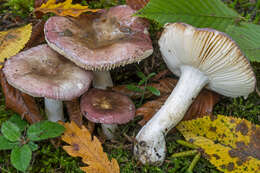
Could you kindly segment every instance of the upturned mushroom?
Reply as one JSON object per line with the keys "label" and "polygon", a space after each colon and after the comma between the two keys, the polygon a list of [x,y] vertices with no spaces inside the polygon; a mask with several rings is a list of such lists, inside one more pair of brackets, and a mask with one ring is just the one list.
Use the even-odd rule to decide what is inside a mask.
{"label": "upturned mushroom", "polygon": [[57,16],[49,18],[44,27],[45,34],[45,38],[49,46],[84,69],[94,71],[94,75],[93,84],[95,88],[106,89],[106,87],[112,87],[113,85],[109,70],[113,69],[113,68],[136,62],[138,62],[152,54],[153,50],[152,43],[147,30],[147,22],[140,18],[132,16],[136,11],[125,5],[118,6],[106,10],[102,10],[95,14],[82,15],[78,18],[72,18]]}
{"label": "upturned mushroom", "polygon": [[244,96],[246,98],[250,93],[254,91],[256,83],[256,78],[250,64],[237,45],[232,39],[225,34],[216,30],[210,29],[198,29],[190,25],[181,23],[174,23],[170,24],[166,24],[163,32],[159,40],[160,49],[162,56],[168,67],[176,76],[181,76],[175,88],[162,107],[144,127],[140,131],[136,137],[136,143],[134,147],[134,154],[142,163],[146,163],[159,165],[163,163],[166,152],[166,147],[165,136],[177,123],[181,121],[185,113],[202,88],[205,87],[225,96],[232,97]]}
{"label": "upturned mushroom", "polygon": [[97,123],[101,123],[102,129],[107,139],[114,139],[115,135],[114,134],[118,124],[124,124],[130,121],[135,115],[135,107],[132,101],[126,96],[122,94],[111,91],[109,91],[98,89],[93,88],[82,96],[81,99],[80,105],[82,114],[90,121]]}
{"label": "upturned mushroom", "polygon": [[91,72],[83,70],[79,67],[54,51],[45,44],[27,50],[20,53],[10,58],[6,61],[4,66],[3,71],[9,84],[25,93],[35,97],[44,97],[46,115],[47,115],[49,120],[52,121],[64,120],[63,113],[63,109],[62,100],[70,100],[74,98],[78,97],[87,91],[91,83],[93,77]]}

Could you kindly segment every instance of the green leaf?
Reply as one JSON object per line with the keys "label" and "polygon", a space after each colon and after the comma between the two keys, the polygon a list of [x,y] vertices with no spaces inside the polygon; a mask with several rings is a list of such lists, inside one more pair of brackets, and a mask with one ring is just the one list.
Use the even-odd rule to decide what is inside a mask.
{"label": "green leaf", "polygon": [[160,96],[160,92],[157,88],[150,86],[145,87],[153,94],[157,96]]}
{"label": "green leaf", "polygon": [[241,24],[237,26],[235,25],[231,25],[227,28],[225,32],[233,38],[238,44],[244,53],[251,61],[255,61],[260,62],[260,25],[245,23],[241,23]]}
{"label": "green leaf", "polygon": [[28,144],[31,150],[34,151],[35,151],[39,148],[38,145],[31,141],[29,141]]}
{"label": "green leaf", "polygon": [[11,142],[4,137],[5,136],[0,135],[0,150],[7,150],[12,149],[20,143],[15,143]]}
{"label": "green leaf", "polygon": [[126,85],[126,88],[129,90],[142,93],[143,91],[144,90],[139,87],[132,84],[128,84],[130,85]]}
{"label": "green leaf", "polygon": [[25,128],[28,124],[26,121],[22,120],[20,116],[16,115],[15,115],[11,116],[11,117],[8,121],[12,122],[13,123],[18,126],[21,132],[24,131]]}
{"label": "green leaf", "polygon": [[148,80],[152,77],[156,75],[157,74],[153,72],[149,74],[146,78]]}
{"label": "green leaf", "polygon": [[140,71],[136,72],[137,76],[141,79],[145,79],[146,77],[144,73]]}
{"label": "green leaf", "polygon": [[43,121],[36,123],[30,126],[27,131],[27,135],[30,140],[35,141],[44,140],[50,138],[58,137],[59,136],[64,132],[65,128],[61,125],[57,123],[48,121]]}
{"label": "green leaf", "polygon": [[7,121],[3,123],[1,127],[1,131],[4,137],[10,141],[13,142],[19,141],[21,134],[19,127],[15,124],[9,121]]}
{"label": "green leaf", "polygon": [[187,23],[193,25],[197,27],[211,27],[220,30],[225,30],[225,28],[232,24],[235,24],[235,21],[241,17],[234,10],[230,9],[220,0],[162,0],[151,0],[143,9],[138,12],[138,16],[145,17],[154,20],[163,25],[166,23],[175,22],[182,22]]}
{"label": "green leaf", "polygon": [[241,22],[239,21],[243,18],[239,14],[234,11],[226,6],[221,0],[184,0],[150,0],[146,7],[145,7],[136,14],[141,17],[145,17],[149,19],[154,20],[163,25],[166,23],[181,22],[190,24],[196,27],[203,28],[213,28],[226,33],[232,37],[232,39],[236,41],[241,48],[244,53],[251,61],[255,61],[260,62],[260,26],[258,25]]}
{"label": "green leaf", "polygon": [[19,170],[23,172],[25,172],[27,169],[30,163],[32,155],[32,152],[30,148],[26,143],[25,145],[24,145],[20,147],[16,147],[12,150],[11,155],[11,162],[14,167]]}

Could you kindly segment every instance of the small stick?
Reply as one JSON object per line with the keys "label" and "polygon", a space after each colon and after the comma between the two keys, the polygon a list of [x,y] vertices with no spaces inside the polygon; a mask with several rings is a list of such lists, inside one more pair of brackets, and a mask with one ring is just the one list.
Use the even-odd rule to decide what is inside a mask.
{"label": "small stick", "polygon": [[176,157],[174,158],[179,157],[191,156],[196,154],[199,152],[196,150],[189,150],[191,151],[186,151],[173,154],[172,155],[171,157]]}
{"label": "small stick", "polygon": [[187,173],[192,173],[195,166],[199,160],[201,156],[201,153],[198,153],[193,159],[188,169],[187,168]]}
{"label": "small stick", "polygon": [[183,140],[176,140],[176,142],[180,144],[189,148],[196,149],[200,148],[199,147],[193,144]]}

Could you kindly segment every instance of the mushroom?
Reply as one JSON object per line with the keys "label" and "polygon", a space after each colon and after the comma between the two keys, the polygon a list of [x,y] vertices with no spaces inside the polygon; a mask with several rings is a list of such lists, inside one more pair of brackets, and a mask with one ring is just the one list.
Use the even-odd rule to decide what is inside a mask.
{"label": "mushroom", "polygon": [[44,27],[45,34],[45,38],[49,46],[84,69],[95,71],[94,76],[93,84],[95,88],[106,89],[107,86],[112,87],[113,85],[109,70],[117,67],[136,62],[138,62],[152,54],[153,50],[152,43],[147,30],[147,22],[140,18],[132,16],[136,11],[125,5],[117,6],[106,10],[102,10],[97,13],[82,15],[78,18],[73,18],[57,16],[49,18]]}
{"label": "mushroom", "polygon": [[190,25],[181,23],[174,23],[170,24],[166,24],[163,32],[159,40],[160,49],[162,56],[168,67],[176,76],[181,76],[175,88],[162,107],[144,127],[140,131],[136,137],[136,143],[134,149],[135,156],[143,163],[148,163],[158,165],[162,164],[164,160],[166,152],[166,147],[165,136],[177,123],[181,121],[185,113],[202,88],[206,86],[207,88],[225,96],[232,97],[244,96],[246,98],[250,93],[254,91],[256,83],[256,79],[249,62],[243,54],[240,49],[234,41],[224,33],[211,29],[198,29]]}
{"label": "mushroom", "polygon": [[35,97],[44,97],[45,106],[45,110],[49,120],[52,121],[64,120],[63,111],[62,100],[70,100],[74,98],[78,97],[88,90],[91,83],[93,77],[91,72],[85,71],[51,49],[47,44],[43,44],[33,48],[29,49],[18,54],[10,58],[6,61],[4,66],[3,71],[9,84],[25,93]]}
{"label": "mushroom", "polygon": [[126,96],[122,94],[111,91],[93,88],[94,89],[91,89],[81,97],[80,106],[82,114],[89,120],[96,123],[101,123],[102,129],[107,139],[114,139],[114,133],[117,128],[117,124],[123,124],[129,122],[134,117],[135,113],[135,107],[132,101]]}

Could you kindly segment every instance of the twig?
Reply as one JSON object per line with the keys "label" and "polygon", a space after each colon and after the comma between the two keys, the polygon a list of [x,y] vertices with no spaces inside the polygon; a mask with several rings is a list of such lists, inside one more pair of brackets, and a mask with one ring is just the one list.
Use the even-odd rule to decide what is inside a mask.
{"label": "twig", "polygon": [[180,157],[191,156],[196,154],[199,152],[196,150],[189,150],[191,151],[186,151],[173,154],[172,155],[171,157]]}
{"label": "twig", "polygon": [[199,160],[201,156],[201,153],[198,153],[193,159],[188,169],[187,168],[187,173],[192,173],[195,166]]}

